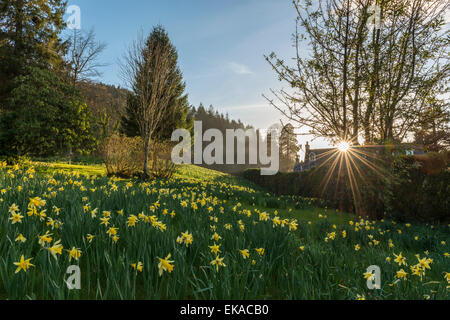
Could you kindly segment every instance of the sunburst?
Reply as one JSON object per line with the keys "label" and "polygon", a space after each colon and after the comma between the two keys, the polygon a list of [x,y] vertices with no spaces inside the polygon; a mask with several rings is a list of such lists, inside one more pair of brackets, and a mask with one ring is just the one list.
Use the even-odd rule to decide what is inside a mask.
{"label": "sunburst", "polygon": [[338,188],[339,180],[343,178],[349,181],[344,182],[349,186],[352,196],[354,208],[358,214],[365,214],[362,211],[362,197],[361,190],[371,183],[370,175],[375,175],[380,177],[388,174],[385,169],[379,162],[382,160],[376,152],[372,152],[368,149],[379,146],[363,146],[353,145],[351,141],[345,140],[341,140],[334,148],[321,154],[318,158],[324,159],[315,169],[315,171],[326,166],[326,170],[322,171],[323,177],[319,187],[323,196],[327,189],[332,177],[336,174],[337,180],[335,192],[339,192]]}

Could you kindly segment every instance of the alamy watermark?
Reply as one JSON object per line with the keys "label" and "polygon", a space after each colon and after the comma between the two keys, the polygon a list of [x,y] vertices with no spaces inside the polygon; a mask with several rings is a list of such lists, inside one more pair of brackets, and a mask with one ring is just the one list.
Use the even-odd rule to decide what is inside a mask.
{"label": "alamy watermark", "polygon": [[71,275],[66,279],[68,280],[64,280],[69,290],[80,290],[81,288],[81,271],[79,266],[77,265],[71,265],[67,268],[66,273]]}
{"label": "alamy watermark", "polygon": [[367,27],[372,31],[381,29],[382,24],[381,15],[381,8],[377,5],[372,5],[368,7],[368,12],[370,15],[367,21]]}
{"label": "alamy watermark", "polygon": [[367,278],[367,285],[368,289],[372,290],[377,289],[381,289],[381,270],[379,266],[375,265],[372,265],[367,268],[366,273],[370,273],[373,275],[372,276]]}
{"label": "alamy watermark", "polygon": [[66,12],[69,16],[66,22],[68,29],[81,29],[81,10],[79,6],[75,5],[71,5],[67,8]]}
{"label": "alamy watermark", "polygon": [[[274,128],[267,130],[266,140],[255,129],[226,129],[225,137],[219,129],[208,129],[203,133],[201,121],[194,121],[194,135],[193,152],[194,164],[240,164],[261,165],[261,175],[275,175],[279,169],[279,150],[278,139],[279,133],[278,129]],[[172,134],[171,140],[179,143],[173,148],[171,156],[172,162],[176,164],[192,164],[192,142],[191,133],[185,129],[176,129]],[[203,150],[203,142],[211,142],[206,146]],[[246,163],[246,154],[248,154],[248,163]],[[225,146],[225,163],[224,162],[224,144]]]}

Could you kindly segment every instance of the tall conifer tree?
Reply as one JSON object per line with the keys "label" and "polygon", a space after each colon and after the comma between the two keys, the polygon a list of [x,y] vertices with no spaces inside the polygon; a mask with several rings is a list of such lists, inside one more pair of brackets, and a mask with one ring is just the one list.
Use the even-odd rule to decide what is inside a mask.
{"label": "tall conifer tree", "polygon": [[63,0],[2,0],[0,3],[0,110],[9,109],[6,100],[14,88],[14,78],[25,75],[30,66],[34,66],[55,71],[60,70],[64,63],[63,57],[65,48],[64,44],[59,35],[65,26],[63,19],[67,2]]}
{"label": "tall conifer tree", "polygon": [[[178,60],[178,54],[163,26],[158,26],[154,28],[148,40],[147,45],[154,48],[156,46],[155,42],[159,42],[162,47],[169,47],[171,57],[168,71],[171,75],[171,79],[177,83],[172,91],[167,110],[163,116],[161,124],[154,134],[153,138],[163,140],[170,139],[172,131],[177,128],[185,128],[190,129],[194,123],[188,116],[190,110],[190,106],[188,102],[188,96],[184,93],[185,89],[185,84],[183,81],[181,72],[177,64]],[[137,110],[139,102],[139,91],[135,90],[127,96],[127,101],[126,114],[122,117],[121,126],[121,131],[128,136],[140,136],[138,123],[136,119]]]}

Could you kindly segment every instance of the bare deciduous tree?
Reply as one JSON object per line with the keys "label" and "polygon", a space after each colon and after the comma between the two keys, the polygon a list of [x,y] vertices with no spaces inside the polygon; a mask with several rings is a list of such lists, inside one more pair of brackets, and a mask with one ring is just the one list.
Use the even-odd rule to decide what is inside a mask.
{"label": "bare deciduous tree", "polygon": [[[435,0],[320,0],[316,2],[292,0],[297,13],[296,28],[293,38],[296,53],[294,65],[279,58],[273,53],[265,57],[281,80],[288,85],[289,89],[271,90],[274,98],[265,96],[269,103],[289,119],[295,121],[298,125],[310,128],[311,134],[333,140],[342,139],[355,141],[364,137],[365,143],[393,141],[399,142],[412,137],[419,120],[431,105],[430,101],[441,98],[448,88],[448,77],[450,70],[448,51],[450,41],[443,18],[450,5],[447,1]],[[367,24],[375,14],[379,14],[380,25],[372,28]],[[378,9],[374,12],[373,5]]]}
{"label": "bare deciduous tree", "polygon": [[93,29],[90,30],[86,33],[74,28],[73,33],[70,37],[69,42],[68,58],[70,66],[70,73],[72,82],[74,85],[80,81],[89,79],[93,77],[97,77],[101,75],[99,68],[106,66],[107,65],[97,61],[99,57],[106,47],[106,44],[95,40],[95,33]]}

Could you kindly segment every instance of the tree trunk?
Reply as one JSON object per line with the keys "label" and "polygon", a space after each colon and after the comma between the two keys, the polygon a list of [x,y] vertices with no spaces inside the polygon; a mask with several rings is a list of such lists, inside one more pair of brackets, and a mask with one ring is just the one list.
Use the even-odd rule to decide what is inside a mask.
{"label": "tree trunk", "polygon": [[359,145],[358,138],[359,134],[360,120],[359,110],[361,82],[360,67],[360,53],[363,46],[364,37],[363,33],[367,23],[367,7],[365,7],[359,24],[357,36],[357,42],[355,52],[355,59],[354,63],[355,73],[354,85],[355,97],[353,103],[353,134],[352,136],[353,144]]}
{"label": "tree trunk", "polygon": [[72,157],[73,155],[72,151],[72,147],[71,144],[68,148],[68,163],[71,164]]}
{"label": "tree trunk", "polygon": [[353,108],[352,112],[353,116],[353,132],[352,136],[353,144],[360,144],[358,143],[359,117],[359,97],[360,85],[359,64],[359,56],[360,44],[359,42],[356,49],[355,58],[355,97],[353,103]]}
{"label": "tree trunk", "polygon": [[342,97],[343,117],[343,140],[347,140],[347,136],[348,132],[347,127],[347,115],[346,96],[347,92],[348,64],[348,58],[349,44],[348,37],[349,33],[350,5],[349,0],[347,0],[346,26],[344,47],[344,51],[343,74],[343,93]]}
{"label": "tree trunk", "polygon": [[148,171],[148,167],[149,149],[150,140],[147,136],[144,140],[144,179],[148,179],[149,176]]}
{"label": "tree trunk", "polygon": [[[370,85],[368,103],[364,119],[364,124],[363,122],[365,137],[365,144],[371,143],[372,141],[370,124],[370,120],[372,116],[375,109],[375,102],[376,94],[379,82],[379,50],[380,29],[374,31],[373,37],[374,57],[373,64],[373,68],[370,80]],[[381,13],[381,19],[383,16],[383,10]]]}

